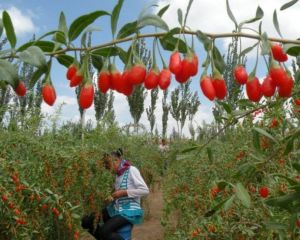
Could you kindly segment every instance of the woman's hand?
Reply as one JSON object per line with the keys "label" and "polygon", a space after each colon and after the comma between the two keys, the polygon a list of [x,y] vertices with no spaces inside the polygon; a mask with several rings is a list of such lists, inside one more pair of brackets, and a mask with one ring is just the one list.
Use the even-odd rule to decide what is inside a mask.
{"label": "woman's hand", "polygon": [[119,190],[115,191],[113,194],[112,192],[112,196],[114,199],[118,199],[118,198],[127,196],[127,190]]}

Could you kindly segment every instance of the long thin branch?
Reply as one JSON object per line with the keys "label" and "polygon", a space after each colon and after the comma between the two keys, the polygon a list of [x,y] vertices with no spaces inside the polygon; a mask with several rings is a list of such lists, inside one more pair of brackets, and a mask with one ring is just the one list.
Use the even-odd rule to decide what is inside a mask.
{"label": "long thin branch", "polygon": [[[128,37],[120,39],[116,39],[110,42],[94,46],[90,48],[68,48],[57,51],[49,54],[50,55],[54,55],[63,53],[68,51],[72,51],[76,50],[81,51],[85,50],[90,51],[97,49],[99,49],[113,45],[125,42],[132,41],[136,39],[143,38],[161,37],[166,36],[167,32],[162,32],[160,33],[139,34],[133,37]],[[256,39],[260,40],[262,38],[258,35],[257,35],[245,33],[239,32],[241,33],[222,33],[218,34],[210,33],[203,33],[212,39],[223,38],[242,37],[247,38]],[[290,43],[295,44],[299,44],[300,46],[300,40],[283,39],[279,38],[270,37],[269,40],[273,42]],[[196,35],[197,33],[198,32],[185,30],[184,32],[185,34]]]}
{"label": "long thin branch", "polygon": [[[120,39],[116,39],[112,41],[102,44],[96,45],[92,47],[88,48],[73,47],[69,47],[53,52],[46,53],[46,55],[53,56],[63,54],[70,51],[90,51],[103,48],[117,44],[131,41],[142,38],[154,38],[152,37],[159,38],[164,36],[169,32],[162,32],[158,33],[155,33],[141,34],[130,37],[128,37]],[[240,37],[260,40],[262,38],[258,35],[240,32],[238,33],[230,32],[232,33],[221,33],[217,34],[213,33],[204,33],[206,36],[212,39],[225,38]],[[296,44],[300,46],[300,40],[285,39],[270,37],[269,40],[273,42],[287,43]],[[193,31],[186,30],[182,31],[186,34],[195,35],[197,35],[197,32]],[[13,57],[13,58],[17,58],[17,56],[15,55],[8,55],[10,56],[1,57],[1,59],[5,59]]]}

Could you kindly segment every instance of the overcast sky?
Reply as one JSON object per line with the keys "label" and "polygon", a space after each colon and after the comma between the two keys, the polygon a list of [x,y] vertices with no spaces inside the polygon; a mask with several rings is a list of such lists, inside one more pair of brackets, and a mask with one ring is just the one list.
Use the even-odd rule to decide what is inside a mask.
{"label": "overcast sky", "polygon": [[[64,11],[69,25],[76,17],[97,10],[105,10],[111,12],[117,1],[98,0],[80,1],[76,0],[72,1],[52,0],[12,0],[8,1],[0,0],[0,12],[4,9],[8,11],[12,18],[18,38],[18,46],[31,38],[33,34],[40,36],[44,33],[53,30],[57,27],[60,11]],[[278,37],[272,22],[273,10],[277,9],[282,35],[286,38],[290,38],[297,39],[300,35],[299,21],[300,19],[300,3],[298,3],[291,8],[284,11],[279,11],[279,9],[287,0],[274,0],[270,1],[262,0],[230,0],[232,11],[238,22],[254,17],[258,5],[264,10],[265,15],[263,21],[263,31],[267,32],[269,36]],[[199,30],[212,33],[231,32],[234,26],[228,17],[226,11],[226,0],[194,0],[188,19],[187,24],[192,30]],[[58,106],[62,103],[66,103],[62,109],[62,121],[73,119],[78,120],[79,116],[77,104],[75,97],[74,90],[68,87],[68,82],[65,77],[66,69],[61,66],[55,65],[52,71],[52,79],[57,90],[57,100],[54,107],[49,107],[43,103],[42,110],[46,113],[53,113]],[[165,14],[163,19],[167,22],[170,27],[178,26],[177,15],[177,9],[181,8],[184,13],[188,2],[187,0],[159,0],[154,2],[147,0],[125,0],[122,13],[121,11],[118,29],[126,23],[135,20],[142,9],[154,3],[158,4],[158,9],[170,3],[171,5],[169,9]],[[211,110],[213,105],[205,99],[199,89],[199,82],[200,70],[199,74],[193,78],[192,88],[199,93],[201,105],[195,119],[195,125],[200,124],[204,120],[208,122],[212,121],[212,115]],[[116,97],[114,106],[118,121],[121,126],[132,121],[129,111],[128,105],[125,97],[116,93]],[[94,34],[93,40],[93,44],[100,44],[111,40],[110,27],[110,23],[108,17],[104,17],[94,22],[93,26],[100,27],[101,31]],[[158,130],[161,131],[161,102],[162,92],[160,91],[159,95],[158,106],[156,113]],[[196,49],[199,56],[200,65],[205,56],[202,45],[196,41]],[[230,39],[217,40],[221,51],[225,52]],[[261,59],[257,77],[263,77],[267,71]],[[247,65],[248,71],[252,70],[254,63],[254,54],[251,54]],[[93,106],[87,112],[87,119],[95,120]],[[142,117],[141,122],[149,126],[145,112]],[[170,120],[169,133],[175,125],[175,120],[171,118]],[[243,45],[247,46],[254,43],[249,40],[243,40]],[[174,89],[177,85],[174,79],[170,88]],[[146,98],[146,107],[150,104],[150,99]],[[253,28],[257,28],[257,24],[248,25]],[[168,59],[170,52],[163,55]],[[122,70],[123,66],[118,63],[118,67]],[[187,126],[184,131],[187,135]],[[151,45],[147,46],[150,50]]]}

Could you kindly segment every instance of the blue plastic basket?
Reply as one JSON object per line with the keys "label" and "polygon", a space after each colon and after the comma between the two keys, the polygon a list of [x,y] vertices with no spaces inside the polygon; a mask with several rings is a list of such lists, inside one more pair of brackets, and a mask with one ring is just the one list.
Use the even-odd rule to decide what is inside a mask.
{"label": "blue plastic basket", "polygon": [[117,231],[118,234],[123,237],[124,240],[131,240],[132,230],[132,225],[130,224],[127,225],[121,228]]}

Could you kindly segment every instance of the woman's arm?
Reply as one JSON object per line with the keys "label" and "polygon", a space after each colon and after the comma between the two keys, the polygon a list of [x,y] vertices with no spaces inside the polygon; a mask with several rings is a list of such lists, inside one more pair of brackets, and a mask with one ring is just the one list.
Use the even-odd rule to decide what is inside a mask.
{"label": "woman's arm", "polygon": [[132,166],[130,168],[129,176],[133,183],[133,186],[130,186],[127,190],[127,195],[132,198],[145,196],[145,195],[149,194],[149,190],[144,180],[141,175],[139,170],[136,167]]}

